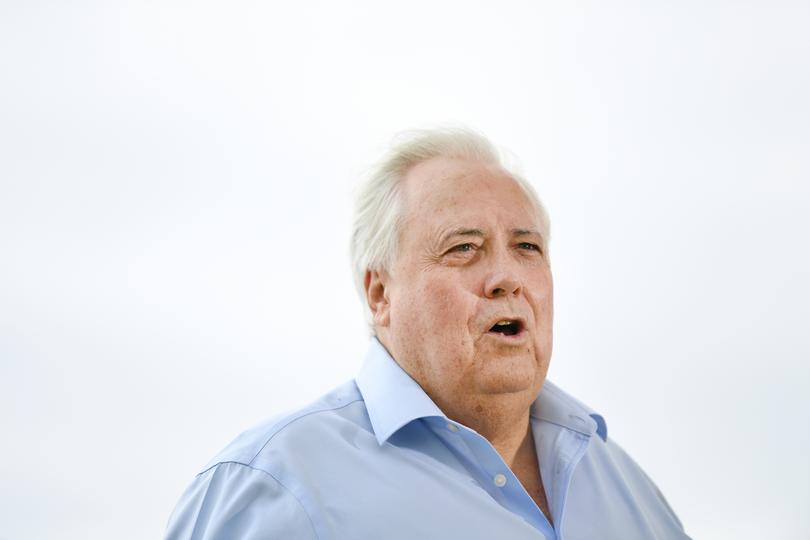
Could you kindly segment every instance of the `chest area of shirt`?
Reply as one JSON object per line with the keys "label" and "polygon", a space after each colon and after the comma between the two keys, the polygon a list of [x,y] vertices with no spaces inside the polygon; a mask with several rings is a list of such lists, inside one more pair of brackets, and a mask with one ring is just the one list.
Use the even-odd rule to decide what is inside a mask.
{"label": "chest area of shirt", "polygon": [[[345,429],[320,432],[317,446],[297,444],[275,462],[283,464],[281,469],[274,468],[283,483],[292,489],[306,510],[321,538],[509,538],[513,539],[538,538],[573,540],[592,538],[585,529],[570,528],[570,520],[585,521],[601,532],[601,538],[654,538],[633,533],[636,523],[610,518],[617,506],[611,502],[626,499],[628,494],[624,486],[614,480],[622,475],[606,475],[604,468],[593,463],[577,470],[577,464],[587,448],[587,438],[566,432],[540,441],[538,450],[551,457],[541,467],[545,491],[557,497],[549,500],[552,515],[559,519],[560,532],[552,528],[517,478],[490,446],[470,444],[451,428],[445,436],[416,424],[401,430],[381,446],[370,432],[349,426]],[[588,476],[569,489],[569,482],[578,470]],[[603,482],[594,484],[594,478],[603,478]]]}
{"label": "chest area of shirt", "polygon": [[[401,459],[387,465],[383,462],[368,467],[365,474],[343,479],[342,486],[324,487],[321,498],[313,497],[315,503],[316,527],[322,538],[384,538],[393,540],[421,538],[454,538],[477,539],[506,538],[521,540],[546,538],[526,520],[500,504],[471,476],[434,464],[426,468],[417,459],[409,463]],[[332,498],[333,489],[339,493],[338,497]]]}

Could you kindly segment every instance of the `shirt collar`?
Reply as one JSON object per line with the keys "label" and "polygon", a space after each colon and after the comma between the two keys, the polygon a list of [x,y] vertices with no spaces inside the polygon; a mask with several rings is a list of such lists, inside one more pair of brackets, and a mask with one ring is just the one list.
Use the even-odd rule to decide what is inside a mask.
{"label": "shirt collar", "polygon": [[385,442],[398,430],[412,421],[426,417],[446,417],[424,391],[396,362],[381,343],[374,337],[371,341],[364,363],[356,378],[356,382],[365,402],[368,413],[377,441],[381,445]]}
{"label": "shirt collar", "polygon": [[531,416],[537,419],[559,425],[588,436],[596,433],[605,442],[607,438],[607,427],[604,417],[562,390],[550,381],[546,380],[538,397],[532,405],[531,410]]}
{"label": "shirt collar", "polygon": [[[382,445],[398,430],[414,420],[429,417],[447,418],[415,380],[410,377],[397,363],[376,337],[371,339],[364,363],[356,378],[357,385],[363,397],[377,442]],[[604,418],[547,380],[531,409],[531,417],[553,423],[589,436],[596,432],[604,441],[607,436],[607,428]]]}

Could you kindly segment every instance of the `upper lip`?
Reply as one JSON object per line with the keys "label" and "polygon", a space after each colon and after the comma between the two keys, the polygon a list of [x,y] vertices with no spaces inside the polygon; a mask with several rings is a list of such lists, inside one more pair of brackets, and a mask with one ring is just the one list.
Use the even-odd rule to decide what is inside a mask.
{"label": "upper lip", "polygon": [[522,317],[511,315],[499,315],[499,316],[491,318],[487,324],[484,332],[489,332],[498,322],[505,321],[509,321],[518,323],[521,331],[527,328],[526,320]]}

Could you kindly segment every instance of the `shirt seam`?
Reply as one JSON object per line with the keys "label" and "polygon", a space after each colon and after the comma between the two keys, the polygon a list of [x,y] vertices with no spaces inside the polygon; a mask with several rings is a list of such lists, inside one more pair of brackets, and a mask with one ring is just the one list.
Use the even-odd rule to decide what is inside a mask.
{"label": "shirt seam", "polygon": [[271,478],[283,488],[288,493],[294,498],[309,521],[313,533],[318,540],[321,538],[316,528],[313,520],[303,503],[293,491],[288,487],[278,478],[269,471],[244,463],[237,461],[224,461],[216,464],[213,468],[219,465],[226,464],[233,464],[245,467],[255,471],[263,473]]}
{"label": "shirt seam", "polygon": [[[325,408],[315,410],[306,412],[293,417],[282,426],[276,429],[268,438],[265,442],[256,452],[245,465],[252,467],[254,462],[262,452],[278,434],[292,423],[305,417],[314,414],[331,411],[337,411],[355,403],[364,401],[362,397],[353,400],[339,407]],[[233,462],[239,463],[237,460]]]}

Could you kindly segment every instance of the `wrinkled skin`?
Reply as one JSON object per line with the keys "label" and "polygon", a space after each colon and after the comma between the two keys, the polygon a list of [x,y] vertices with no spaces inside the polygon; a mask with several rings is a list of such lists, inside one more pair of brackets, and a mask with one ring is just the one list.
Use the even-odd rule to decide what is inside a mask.
{"label": "wrinkled skin", "polygon": [[[473,428],[496,444],[501,438],[525,438],[529,409],[545,379],[552,351],[553,283],[538,212],[519,185],[505,171],[486,163],[467,159],[435,158],[412,167],[403,180],[403,218],[396,261],[388,271],[371,271],[366,274],[367,298],[373,314],[376,335],[392,355],[448,416]],[[501,319],[522,319],[523,330],[519,336],[508,337],[489,331],[494,323]]]}

